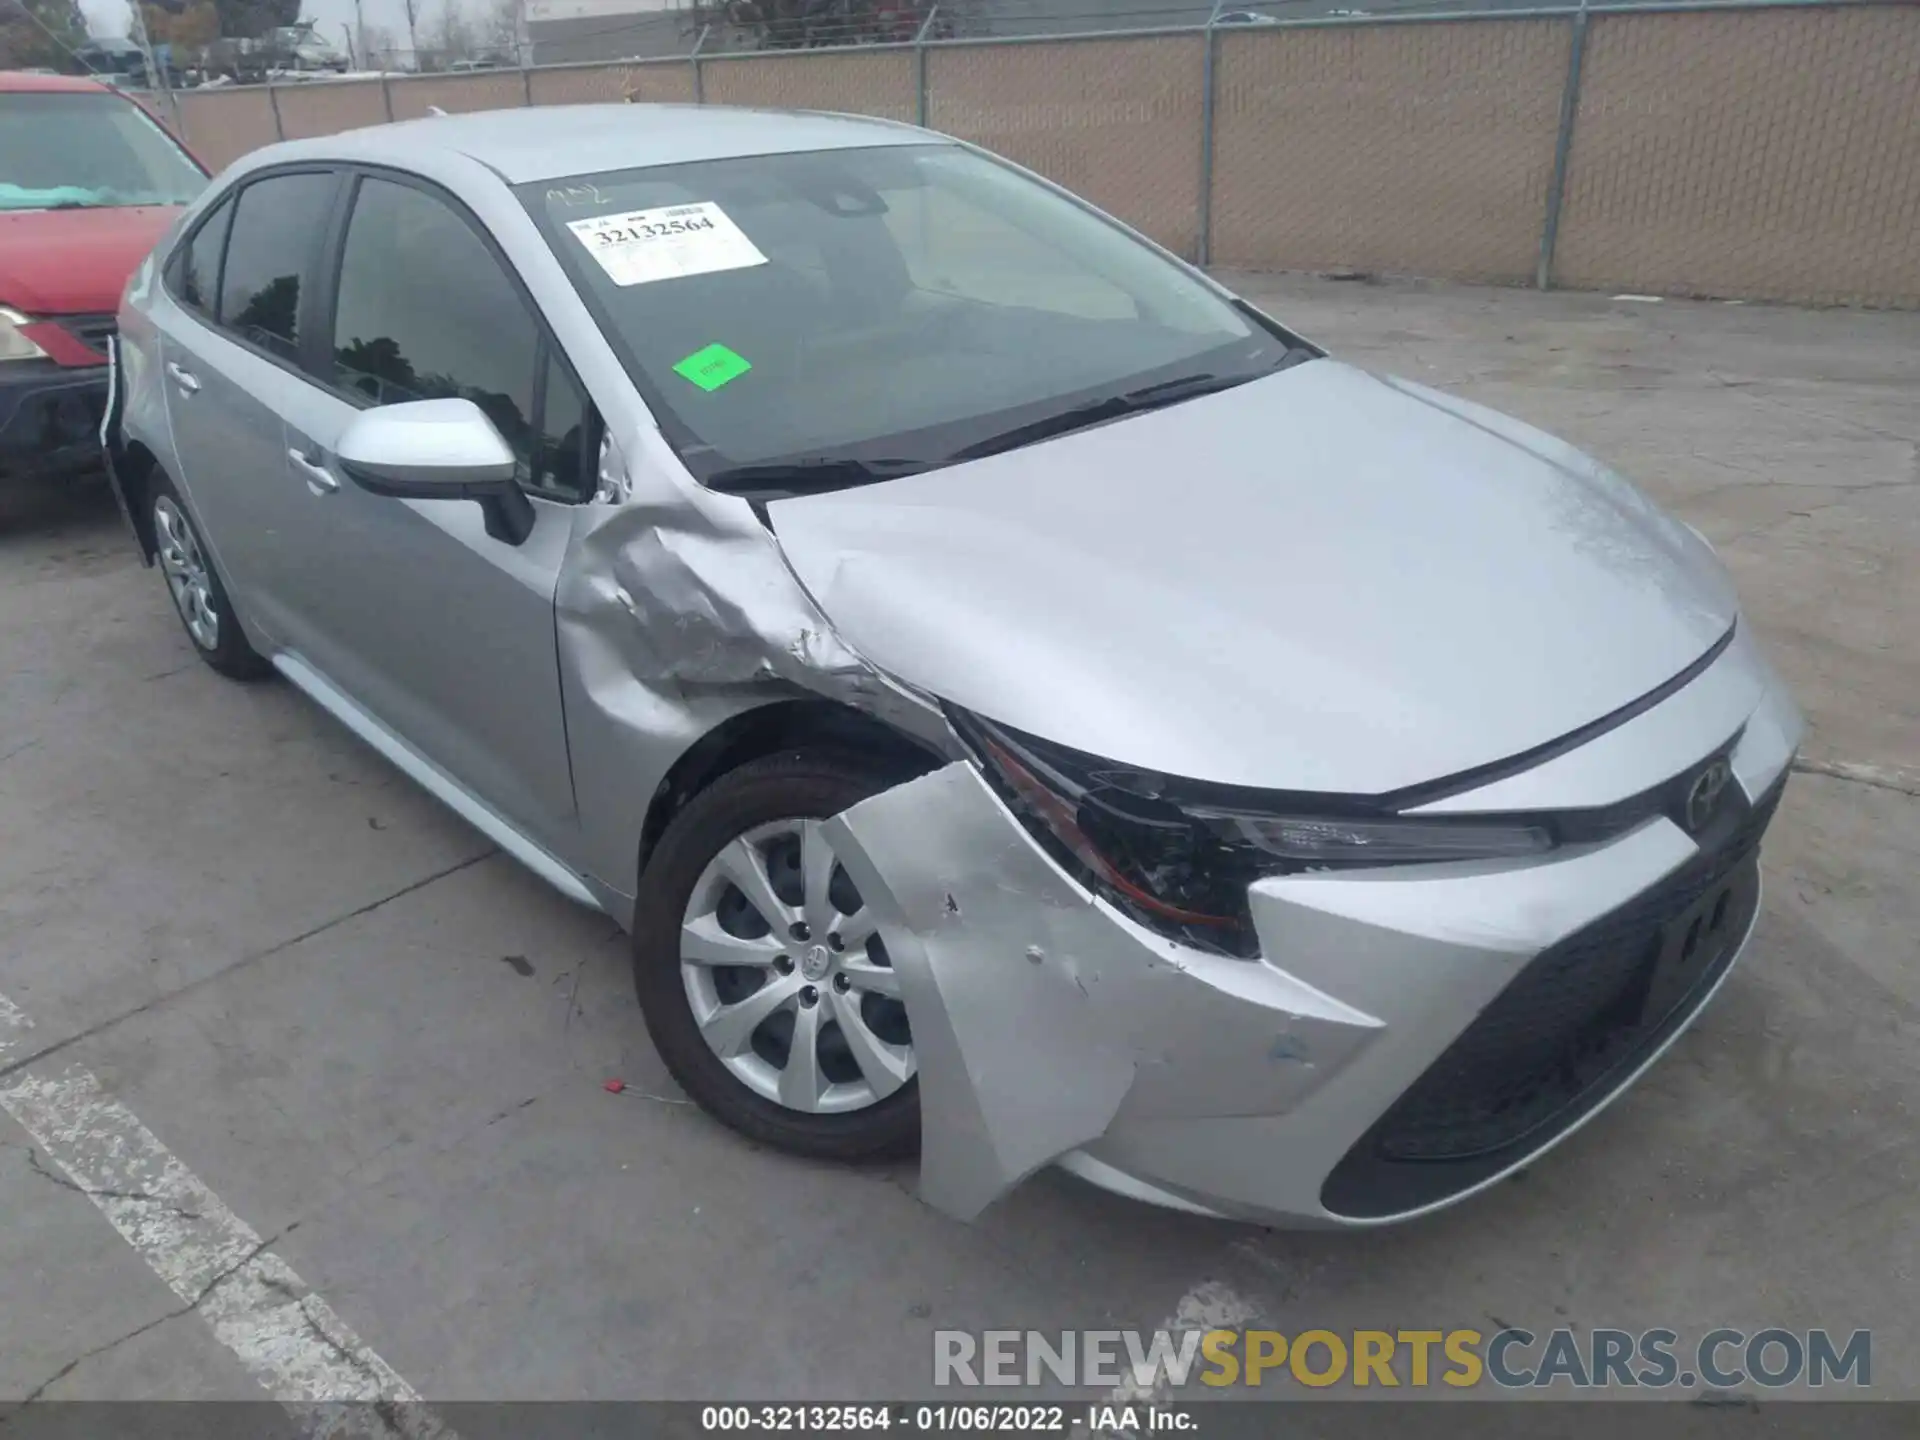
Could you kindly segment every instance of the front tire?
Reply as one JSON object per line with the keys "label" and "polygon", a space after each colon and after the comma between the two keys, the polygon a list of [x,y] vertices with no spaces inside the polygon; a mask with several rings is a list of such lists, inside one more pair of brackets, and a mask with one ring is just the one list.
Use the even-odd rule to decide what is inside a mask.
{"label": "front tire", "polygon": [[747,763],[699,794],[673,819],[651,854],[636,897],[635,984],[651,1037],[675,1080],[711,1115],[750,1138],[796,1154],[848,1162],[910,1152],[919,1140],[917,1065],[896,975],[871,913],[832,853],[819,822],[897,783],[901,775],[852,755],[822,752],[790,752]]}
{"label": "front tire", "polygon": [[259,679],[271,673],[271,666],[250,645],[234,613],[232,604],[181,496],[164,473],[154,471],[147,500],[156,559],[183,626],[197,654],[218,673],[235,680]]}

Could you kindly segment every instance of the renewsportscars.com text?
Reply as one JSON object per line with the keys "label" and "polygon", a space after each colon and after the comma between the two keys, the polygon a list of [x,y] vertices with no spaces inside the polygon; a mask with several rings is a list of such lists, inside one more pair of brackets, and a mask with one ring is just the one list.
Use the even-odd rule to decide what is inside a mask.
{"label": "renewsportscars.com text", "polygon": [[1055,1384],[1074,1386],[1257,1387],[1285,1385],[1414,1388],[1695,1388],[1871,1386],[1871,1332],[1713,1329],[1687,1341],[1672,1329],[1555,1328],[1541,1333],[1513,1325],[1490,1333],[1470,1329],[1336,1330],[1089,1331],[935,1331],[934,1384],[961,1388]]}

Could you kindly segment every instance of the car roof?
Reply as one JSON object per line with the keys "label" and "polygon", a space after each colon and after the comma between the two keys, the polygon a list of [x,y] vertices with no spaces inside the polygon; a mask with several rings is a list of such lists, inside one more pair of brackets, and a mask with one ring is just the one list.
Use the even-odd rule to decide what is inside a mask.
{"label": "car roof", "polygon": [[408,160],[436,152],[457,152],[490,167],[512,185],[629,168],[756,155],[946,142],[945,138],[899,122],[819,112],[759,110],[738,107],[661,104],[598,104],[505,109],[436,116],[347,132],[272,148],[272,158],[350,158],[406,166]]}
{"label": "car roof", "polygon": [[89,77],[37,74],[19,71],[0,70],[0,93],[43,92],[66,92],[89,91],[112,93],[109,87]]}

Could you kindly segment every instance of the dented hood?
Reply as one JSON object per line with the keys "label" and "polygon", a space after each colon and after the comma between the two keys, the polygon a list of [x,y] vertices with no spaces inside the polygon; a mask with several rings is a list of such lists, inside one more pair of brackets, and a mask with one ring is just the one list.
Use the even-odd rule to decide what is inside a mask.
{"label": "dented hood", "polygon": [[769,517],[793,568],[845,639],[883,670],[984,716],[1086,752],[1179,776],[1262,788],[1376,794],[1499,761],[1578,729],[1656,688],[1707,652],[1735,619],[1736,598],[1711,550],[1610,472],[1540,432],[1468,403],[1326,359],[1220,393],[983,460],[880,484],[772,504]]}

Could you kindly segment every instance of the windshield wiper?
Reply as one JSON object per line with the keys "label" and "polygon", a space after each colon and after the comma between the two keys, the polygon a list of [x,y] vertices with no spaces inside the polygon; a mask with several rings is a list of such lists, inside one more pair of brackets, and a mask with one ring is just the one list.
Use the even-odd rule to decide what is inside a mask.
{"label": "windshield wiper", "polygon": [[[1085,402],[965,446],[947,456],[948,463],[982,458],[1132,414],[1144,412],[1238,386],[1273,371],[1227,374],[1203,373],[1179,377]],[[1284,368],[1288,361],[1272,368]]]}
{"label": "windshield wiper", "polygon": [[887,458],[870,460],[824,456],[723,468],[707,476],[704,483],[710,490],[746,498],[767,500],[823,493],[898,478],[932,468],[929,461]]}
{"label": "windshield wiper", "polygon": [[1012,450],[1051,437],[1235,387],[1316,357],[1318,351],[1296,346],[1275,363],[1263,369],[1225,374],[1206,372],[1172,378],[1079,404],[963,447],[939,459],[888,458],[865,460],[848,457],[817,456],[723,468],[707,476],[704,483],[710,490],[756,500],[771,500],[823,493],[888,480]]}

